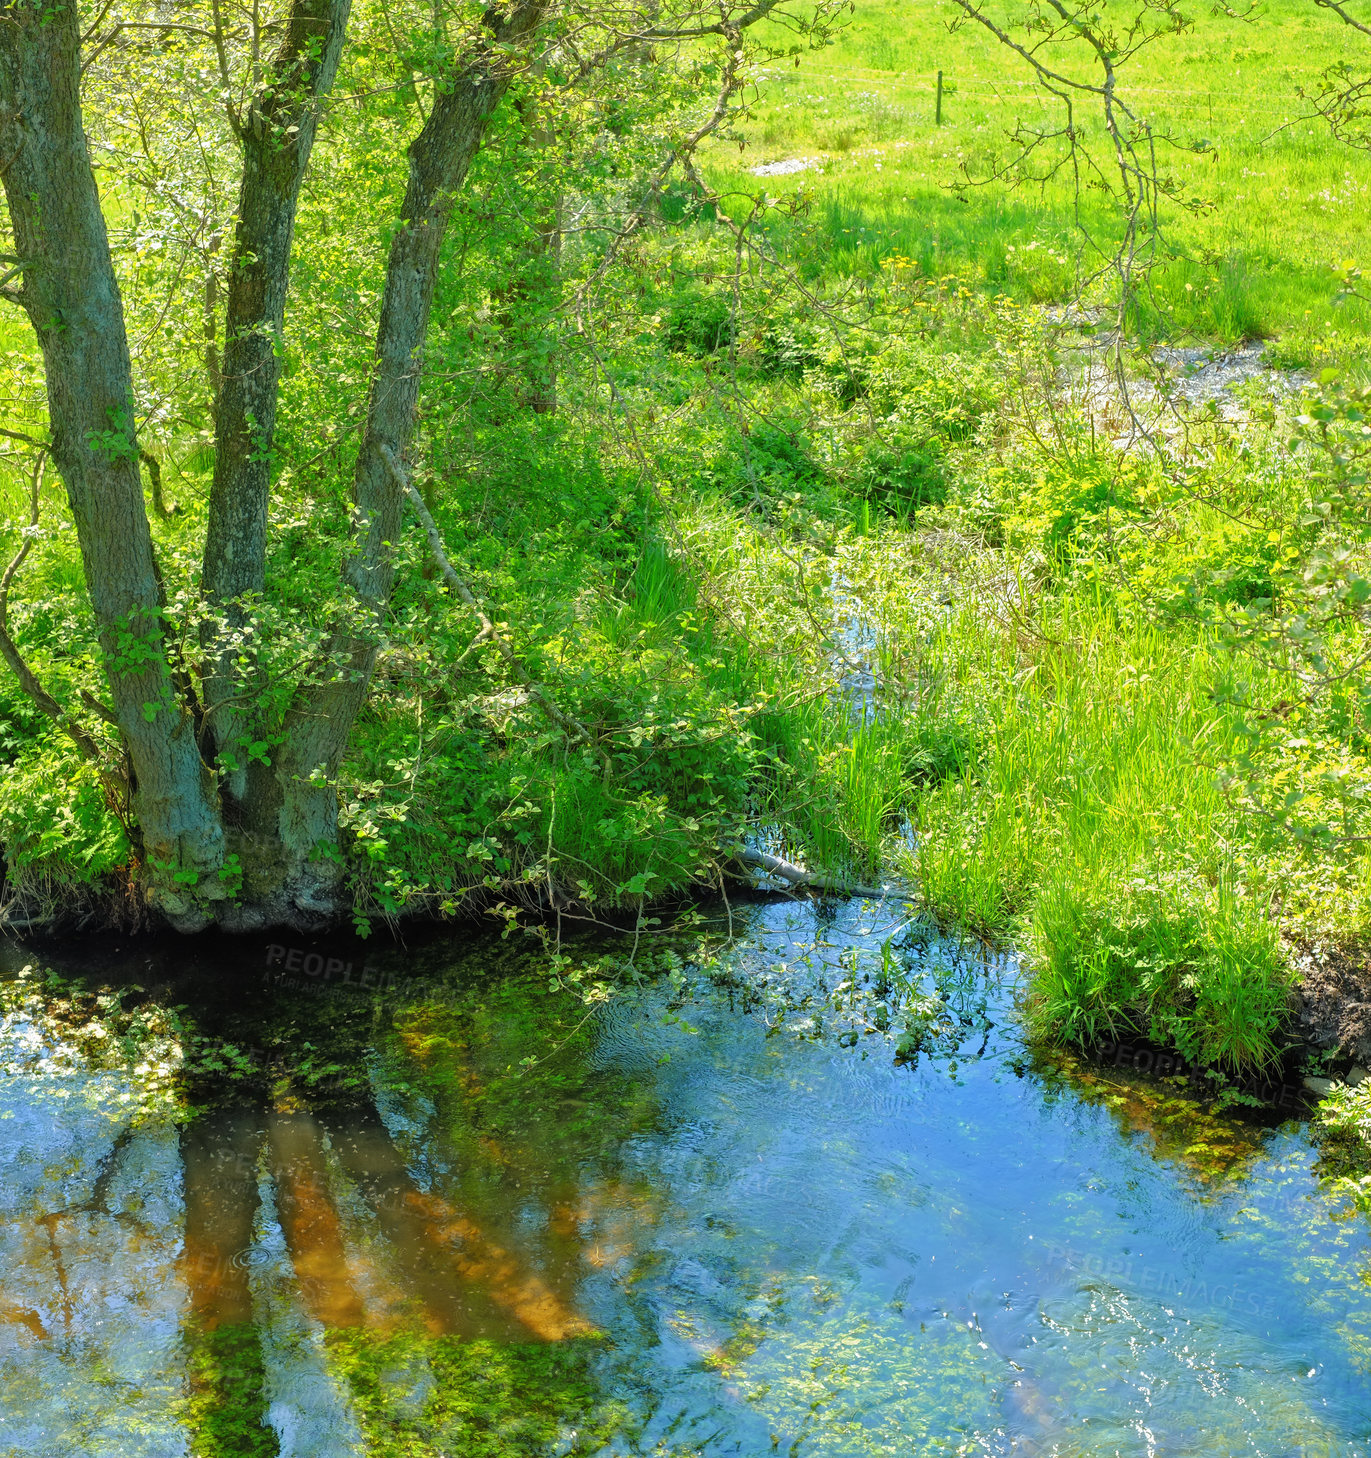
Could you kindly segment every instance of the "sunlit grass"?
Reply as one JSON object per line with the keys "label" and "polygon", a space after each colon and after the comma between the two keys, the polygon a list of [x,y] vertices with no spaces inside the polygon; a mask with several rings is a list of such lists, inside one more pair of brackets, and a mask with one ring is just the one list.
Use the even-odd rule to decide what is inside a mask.
{"label": "sunlit grass", "polygon": [[[961,12],[944,0],[919,5],[867,0],[836,44],[791,66],[776,65],[763,80],[744,152],[719,151],[714,173],[722,189],[811,197],[806,222],[774,225],[784,249],[814,272],[840,277],[871,271],[892,254],[914,259],[927,274],[962,274],[1026,300],[1064,301],[1093,263],[1076,230],[1074,192],[1065,180],[1015,190],[994,182],[954,194],[953,184],[982,180],[1013,152],[1008,138],[1017,123],[1059,123],[1054,102],[1031,83],[1026,68],[977,25],[947,26]],[[1301,96],[1329,65],[1356,55],[1347,27],[1305,0],[1275,0],[1247,24],[1208,12],[1197,13],[1188,35],[1166,38],[1121,68],[1121,87],[1155,132],[1184,145],[1162,149],[1162,165],[1197,210],[1168,207],[1163,220],[1174,259],[1153,277],[1155,295],[1136,322],[1153,336],[1218,338],[1292,336],[1309,357],[1348,348],[1338,331],[1361,335],[1371,318],[1360,303],[1339,302],[1334,266],[1371,256],[1371,157],[1337,143]],[[1107,238],[1112,222],[1097,198],[1082,198],[1082,220]],[[804,159],[807,171],[758,180],[750,169],[788,158]],[[1088,141],[1101,141],[1101,122],[1086,109],[1076,119]],[[943,126],[934,126],[936,72],[944,72]],[[1069,267],[1042,264],[1049,250],[1069,259]]]}

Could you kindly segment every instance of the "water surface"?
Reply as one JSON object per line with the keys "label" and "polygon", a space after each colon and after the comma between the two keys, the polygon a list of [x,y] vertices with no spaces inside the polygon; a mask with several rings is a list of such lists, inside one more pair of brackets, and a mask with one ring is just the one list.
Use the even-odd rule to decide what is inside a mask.
{"label": "water surface", "polygon": [[1371,1458],[1371,1244],[1364,1221],[1339,1217],[1313,1171],[1317,1153],[1300,1123],[1208,1116],[1162,1080],[1030,1053],[1017,1031],[1013,965],[946,944],[889,906],[776,902],[734,908],[736,941],[590,1003],[548,989],[547,958],[467,933],[409,949],[227,943],[43,958],[93,985],[141,983],[145,1006],[186,1005],[178,1037],[196,1056],[230,1036],[242,1078],[204,1074],[193,1085],[199,1118],[168,1118],[151,1054],[139,1073],[83,1056],[92,1040],[18,1011],[8,1019],[0,1119],[0,1453],[133,1455],[186,1453],[735,1455],[1250,1455]]}

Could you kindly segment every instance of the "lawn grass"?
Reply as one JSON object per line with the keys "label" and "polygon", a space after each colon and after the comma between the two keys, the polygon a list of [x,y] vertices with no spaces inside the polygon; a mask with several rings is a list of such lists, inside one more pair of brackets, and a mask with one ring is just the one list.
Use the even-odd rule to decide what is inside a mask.
{"label": "lawn grass", "polygon": [[[1073,295],[1082,258],[1071,187],[1062,179],[1039,189],[990,183],[957,193],[951,185],[984,177],[1013,151],[1007,136],[1020,121],[1054,123],[1057,103],[1031,81],[1027,67],[977,24],[948,27],[960,12],[947,1],[864,0],[834,46],[766,72],[741,156],[735,149],[714,154],[719,188],[811,197],[806,228],[777,223],[776,236],[813,271],[835,278],[868,273],[895,254],[915,261],[929,274],[960,274],[1027,301],[1062,302]],[[1371,257],[1371,155],[1336,144],[1299,91],[1314,89],[1329,64],[1354,59],[1365,46],[1335,17],[1306,0],[1270,0],[1245,22],[1197,9],[1187,34],[1163,38],[1121,68],[1121,90],[1158,135],[1205,146],[1203,153],[1162,148],[1163,166],[1204,209],[1194,214],[1170,205],[1163,216],[1173,255],[1156,273],[1156,301],[1134,323],[1149,336],[1229,342],[1248,337],[1286,338],[1292,362],[1304,362],[1361,338],[1371,318],[1359,300],[1339,302],[1335,266]],[[806,159],[807,171],[757,180],[751,168],[785,159]],[[1109,232],[1110,218],[1088,194],[1081,205],[1085,222]],[[1079,117],[1087,140],[1098,146],[1102,125],[1083,102]],[[944,75],[943,125],[934,126],[936,73]]]}

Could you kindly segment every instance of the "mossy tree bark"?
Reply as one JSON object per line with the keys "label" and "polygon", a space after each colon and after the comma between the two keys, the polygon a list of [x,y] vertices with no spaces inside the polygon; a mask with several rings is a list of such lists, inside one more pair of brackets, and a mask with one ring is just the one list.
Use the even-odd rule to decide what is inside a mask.
{"label": "mossy tree bark", "polygon": [[292,239],[300,195],[315,138],[322,101],[331,90],[341,56],[351,0],[296,0],[285,20],[283,37],[254,96],[243,112],[231,111],[230,121],[242,147],[243,168],[229,273],[223,352],[217,363],[216,448],[203,562],[203,585],[208,609],[219,618],[205,632],[206,665],[203,681],[207,749],[225,764],[224,789],[230,811],[248,792],[240,740],[250,725],[250,715],[241,708],[246,686],[234,663],[243,653],[232,640],[249,624],[252,600],[265,593],[268,508]]}
{"label": "mossy tree bark", "polygon": [[328,653],[331,668],[323,683],[290,715],[272,794],[253,805],[255,827],[278,841],[286,854],[288,879],[311,904],[327,904],[340,880],[341,858],[328,852],[338,838],[337,772],[368,690],[377,655],[380,627],[395,581],[394,546],[401,532],[404,490],[387,457],[402,460],[411,438],[422,371],[422,358],[441,249],[454,203],[489,122],[520,66],[519,43],[530,37],[547,11],[547,0],[518,0],[506,11],[487,11],[484,38],[461,70],[435,95],[427,121],[409,148],[407,189],[388,259],[366,423],[354,473],[355,531],[343,570],[344,584],[355,607],[351,620],[336,625]]}
{"label": "mossy tree bark", "polygon": [[[262,727],[230,700],[253,697],[251,603],[265,592],[272,446],[294,222],[322,103],[336,76],[351,0],[290,0],[277,50],[258,78],[253,102],[230,115],[244,155],[221,361],[208,357],[216,388],[216,457],[203,562],[203,587],[212,614],[198,686],[165,626],[163,595],[140,478],[132,370],[122,305],[81,113],[82,38],[77,8],[65,0],[13,0],[0,4],[0,170],[17,251],[0,276],[0,296],[26,310],[44,354],[51,442],[42,443],[64,479],[114,708],[87,703],[117,725],[141,849],[137,867],[151,899],[178,927],[308,925],[346,911],[338,828],[338,773],[369,688],[394,583],[407,482],[402,467],[414,428],[424,349],[441,252],[454,203],[491,120],[515,81],[532,67],[555,0],[505,0],[488,8],[432,87],[427,117],[408,151],[407,188],[388,258],[365,424],[353,473],[354,527],[341,573],[348,603],[333,625],[326,652],[298,692],[267,762],[259,755],[246,775],[223,762],[244,730]],[[735,34],[768,13],[778,0],[761,0],[740,17],[669,31],[629,29],[581,66],[584,72],[643,41]],[[538,241],[554,276],[558,227],[554,211]],[[94,47],[108,47],[121,24]]]}
{"label": "mossy tree bark", "polygon": [[61,475],[72,511],[113,705],[131,773],[131,802],[141,832],[143,859],[154,896],[173,919],[192,912],[185,888],[196,886],[204,897],[219,897],[225,840],[214,778],[199,754],[191,709],[177,693],[164,635],[154,547],[144,503],[124,315],[82,120],[80,101],[81,39],[76,7],[19,1],[0,10],[0,167],[17,254],[4,294],[27,313],[41,345],[46,373],[52,457]]}

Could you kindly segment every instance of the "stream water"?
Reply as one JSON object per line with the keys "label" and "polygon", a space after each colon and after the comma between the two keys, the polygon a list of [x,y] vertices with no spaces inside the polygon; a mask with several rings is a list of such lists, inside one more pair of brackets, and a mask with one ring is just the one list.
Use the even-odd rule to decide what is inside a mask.
{"label": "stream water", "polygon": [[1267,1458],[1371,1458],[1371,1242],[1365,1220],[1340,1214],[1319,1185],[1310,1137],[1294,1118],[1207,1114],[1173,1082],[1135,1071],[1131,1049],[1102,1064],[1033,1054],[1017,1031],[1013,963],[969,954],[882,905],[772,901],[732,907],[735,938],[701,960],[687,952],[600,1003],[548,989],[547,957],[468,932],[406,948],[229,943],[6,952],[5,976],[36,960],[91,988],[130,988],[141,1007],[182,1006],[179,1043],[199,1049],[198,1119],[174,1116],[139,1093],[159,1076],[151,1052],[134,1072],[81,1053],[100,1037],[11,1000],[0,1099],[0,1454],[163,1455],[721,1455],[1262,1455]]}

